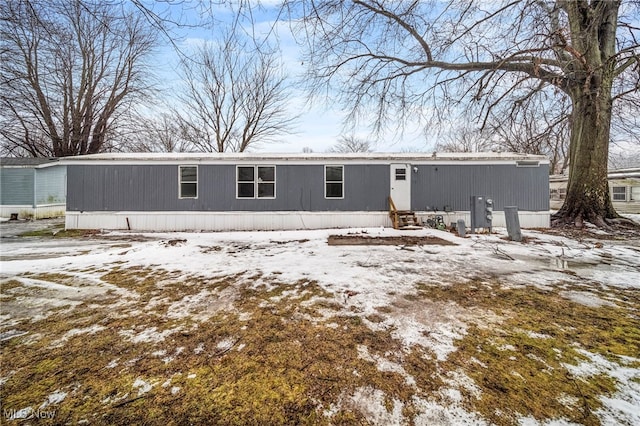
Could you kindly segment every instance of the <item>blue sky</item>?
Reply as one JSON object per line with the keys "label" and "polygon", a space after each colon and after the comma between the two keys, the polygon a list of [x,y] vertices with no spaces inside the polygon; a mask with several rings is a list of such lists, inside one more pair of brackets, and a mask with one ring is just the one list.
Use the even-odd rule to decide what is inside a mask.
{"label": "blue sky", "polygon": [[[279,0],[260,0],[262,7],[251,10],[251,20],[247,17],[243,22],[244,28],[249,32],[253,32],[259,37],[267,37],[270,43],[279,47],[285,73],[290,77],[292,85],[289,106],[292,115],[300,114],[300,118],[294,134],[284,135],[276,142],[260,145],[252,150],[266,152],[300,152],[305,148],[309,148],[316,152],[324,152],[333,146],[340,136],[352,135],[373,142],[374,150],[382,152],[421,151],[431,152],[437,138],[432,134],[426,135],[419,123],[405,129],[402,134],[392,131],[379,136],[376,140],[366,125],[367,118],[363,119],[364,124],[353,130],[344,128],[343,120],[347,114],[337,103],[317,101],[313,104],[309,104],[306,93],[301,86],[293,84],[300,80],[304,71],[301,56],[302,51],[293,38],[289,24],[283,20],[287,17],[282,15],[277,23]],[[165,3],[148,0],[145,3],[160,15],[167,13],[173,19],[187,25],[174,27],[177,47],[184,51],[188,51],[189,47],[202,42],[216,40],[218,30],[223,26],[229,24],[235,15],[227,5],[212,5],[207,1],[186,0],[169,6]],[[164,90],[165,98],[170,102],[179,85],[178,67],[179,57],[173,46],[167,41],[156,58],[156,70]],[[638,147],[631,144],[612,145],[612,152],[638,152]],[[456,128],[455,123],[451,123],[451,128]],[[373,116],[368,120],[376,120]],[[203,10],[205,4],[208,8]]]}
{"label": "blue sky", "polygon": [[[310,104],[303,88],[295,83],[301,80],[304,69],[301,58],[301,50],[294,40],[287,21],[275,22],[279,11],[274,5],[277,1],[261,1],[263,8],[252,10],[253,27],[247,18],[243,22],[247,31],[254,31],[259,37],[268,37],[270,44],[279,46],[285,73],[290,78],[292,85],[289,106],[292,115],[301,114],[294,134],[284,135],[276,142],[261,145],[253,150],[265,152],[301,152],[303,148],[309,148],[316,152],[324,152],[336,143],[340,136],[351,135],[374,142],[374,150],[386,152],[430,149],[423,132],[419,127],[407,128],[404,134],[399,135],[395,132],[383,135],[376,142],[365,124],[353,130],[344,128],[343,120],[347,113],[334,103],[317,102]],[[173,19],[190,25],[174,27],[173,31],[178,36],[177,47],[184,51],[188,51],[189,46],[216,39],[218,29],[230,22],[234,15],[227,6],[216,6],[212,9],[202,9],[202,2],[187,2],[169,7],[165,4],[155,2],[151,3],[154,11],[160,15],[168,12]],[[165,43],[159,51],[156,60],[155,70],[158,75],[160,87],[164,88],[163,97],[171,103],[171,93],[175,93],[179,86],[178,68],[179,56],[170,43]],[[215,21],[213,27],[206,23],[211,21],[211,15]]]}

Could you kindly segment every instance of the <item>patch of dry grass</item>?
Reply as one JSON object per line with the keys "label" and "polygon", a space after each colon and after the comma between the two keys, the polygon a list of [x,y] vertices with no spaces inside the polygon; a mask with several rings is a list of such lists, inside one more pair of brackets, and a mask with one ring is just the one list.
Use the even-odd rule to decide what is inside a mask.
{"label": "patch of dry grass", "polygon": [[61,229],[65,225],[54,226],[54,227],[28,231],[19,234],[20,237],[37,237],[60,238],[74,238],[94,236],[101,232],[98,230],[69,230]]}
{"label": "patch of dry grass", "polygon": [[[439,363],[428,347],[404,347],[388,329],[374,331],[366,325],[383,323],[397,309],[392,306],[380,307],[364,320],[358,310],[348,309],[335,296],[310,280],[284,284],[273,277],[237,275],[215,279],[187,276],[175,271],[117,266],[100,273],[103,280],[139,296],[127,301],[112,293],[64,311],[55,311],[44,321],[23,321],[18,328],[29,333],[2,343],[0,374],[6,381],[0,388],[4,409],[38,408],[53,391],[67,392],[66,398],[56,408],[55,424],[86,420],[95,424],[148,424],[367,424],[362,407],[340,402],[364,387],[384,392],[384,408],[389,412],[398,400],[408,421],[417,413],[414,398],[438,402],[443,389],[457,385],[450,380],[452,371],[472,378],[475,389],[459,385],[467,408],[496,424],[514,424],[521,415],[543,420],[562,417],[577,423],[598,424],[595,412],[601,405],[599,396],[613,394],[617,382],[604,374],[587,377],[572,377],[566,366],[586,359],[577,349],[585,349],[616,361],[621,355],[639,358],[638,295],[632,291],[593,289],[595,293],[618,305],[598,308],[584,306],[562,297],[559,290],[547,291],[533,287],[503,288],[491,280],[447,286],[420,284],[406,302],[455,304],[474,312],[492,312],[498,322],[469,324],[467,334],[456,342],[457,350]],[[224,291],[234,295],[224,308],[208,311],[206,316],[186,315],[171,317],[166,314],[171,306],[186,299],[204,297],[203,304],[215,304]],[[70,274],[49,274],[37,278],[62,282],[78,279]],[[377,360],[384,360],[402,369],[380,369]],[[142,381],[152,386],[146,394],[133,384]],[[3,282],[3,290],[20,286],[18,281]]]}
{"label": "patch of dry grass", "polygon": [[[232,283],[240,292],[233,311],[221,311],[201,323],[187,318],[172,320],[139,309],[160,291],[168,304],[180,290],[169,284],[172,275],[140,269],[125,271],[115,269],[101,277],[106,281],[137,292],[142,298],[133,306],[119,306],[111,310],[97,304],[79,306],[71,313],[52,314],[47,320],[21,324],[31,334],[42,333],[43,337],[27,345],[27,336],[13,338],[2,349],[2,376],[9,377],[1,389],[3,406],[13,408],[38,407],[54,391],[61,390],[69,394],[57,408],[56,421],[75,422],[85,419],[102,424],[136,423],[143,418],[150,424],[164,424],[168,418],[177,423],[242,424],[305,424],[348,423],[362,415],[351,409],[340,409],[330,418],[322,414],[343,395],[363,386],[372,386],[383,391],[390,398],[399,398],[408,403],[415,391],[398,372],[380,372],[375,363],[359,357],[357,345],[366,345],[372,354],[402,353],[402,347],[388,333],[371,331],[355,316],[336,310],[330,328],[318,319],[317,311],[340,307],[330,302],[332,296],[314,283],[302,281],[291,285],[273,282],[255,286],[239,277],[230,277],[229,282],[218,281],[184,285],[186,293],[205,287],[218,288]],[[132,337],[152,328],[165,339],[133,342]],[[133,385],[137,378],[154,385],[150,392],[140,395]],[[99,331],[74,334],[72,330],[89,330],[92,325],[100,326]],[[418,356],[411,354],[412,363],[419,365]],[[110,302],[117,306],[115,296]]]}
{"label": "patch of dry grass", "polygon": [[5,292],[15,288],[21,287],[22,285],[23,284],[16,280],[8,280],[0,283],[0,291]]}
{"label": "patch of dry grass", "polygon": [[75,277],[71,275],[67,274],[59,273],[50,273],[32,274],[28,273],[30,274],[25,274],[26,277],[38,280],[61,284],[67,284],[73,281]]}
{"label": "patch of dry grass", "polygon": [[609,297],[613,295],[634,302],[620,306],[589,307],[562,297],[559,289],[545,290],[534,287],[508,288],[477,282],[446,287],[419,285],[420,296],[432,300],[453,301],[464,307],[489,309],[503,318],[499,327],[488,327],[483,324],[472,324],[465,337],[457,341],[457,348],[442,366],[446,370],[461,368],[479,387],[482,395],[478,398],[471,392],[466,392],[468,408],[478,412],[495,424],[515,424],[519,415],[532,416],[539,420],[562,418],[582,424],[600,424],[594,412],[602,406],[599,396],[610,396],[616,389],[616,380],[603,374],[586,377],[572,377],[565,364],[575,365],[587,359],[578,348],[602,355],[615,362],[621,362],[621,356],[640,358],[640,321],[637,310],[640,302],[635,291],[609,289],[594,293]]}

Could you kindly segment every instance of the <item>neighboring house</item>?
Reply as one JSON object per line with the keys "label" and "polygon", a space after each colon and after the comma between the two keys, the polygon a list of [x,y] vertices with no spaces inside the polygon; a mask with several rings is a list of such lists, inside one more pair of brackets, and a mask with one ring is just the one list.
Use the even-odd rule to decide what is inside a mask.
{"label": "neighboring house", "polygon": [[62,165],[56,158],[0,158],[0,216],[4,218],[14,217],[34,219],[64,216],[66,203],[66,166]]}
{"label": "neighboring house", "polygon": [[68,229],[124,229],[165,231],[188,230],[267,230],[391,226],[388,197],[392,197],[397,209],[415,211],[422,220],[436,212],[443,215],[447,224],[463,218],[468,225],[471,196],[487,196],[494,200],[494,226],[504,226],[503,206],[518,206],[520,214],[520,224],[524,227],[549,227],[549,161],[543,156],[500,153],[410,154],[365,153],[347,154],[194,154],[178,153],[174,154],[99,154],[65,158],[62,162],[67,166],[68,188],[66,223]]}
{"label": "neighboring house", "polygon": [[[608,178],[610,193],[614,207],[618,213],[640,213],[640,167],[632,168],[613,170],[609,170],[608,174]],[[566,196],[566,189],[568,181],[568,176],[564,175],[555,175],[550,177],[550,207],[555,210],[559,209],[562,205]]]}

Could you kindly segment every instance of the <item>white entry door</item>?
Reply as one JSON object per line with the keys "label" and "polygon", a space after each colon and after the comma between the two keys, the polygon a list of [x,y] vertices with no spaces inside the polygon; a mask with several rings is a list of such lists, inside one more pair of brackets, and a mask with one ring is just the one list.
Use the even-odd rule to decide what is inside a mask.
{"label": "white entry door", "polygon": [[391,164],[390,177],[390,195],[395,205],[397,210],[404,210],[411,211],[411,164]]}

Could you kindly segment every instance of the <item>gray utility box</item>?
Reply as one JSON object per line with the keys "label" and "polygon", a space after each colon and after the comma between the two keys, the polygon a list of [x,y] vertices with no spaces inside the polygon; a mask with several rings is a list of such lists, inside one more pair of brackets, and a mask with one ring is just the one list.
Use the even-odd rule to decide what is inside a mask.
{"label": "gray utility box", "polygon": [[518,206],[505,206],[504,208],[505,220],[509,237],[512,241],[521,242],[522,240],[522,235],[519,222],[518,210]]}
{"label": "gray utility box", "polygon": [[471,218],[471,232],[474,233],[476,228],[486,228],[491,232],[493,212],[493,199],[485,196],[471,196],[471,206],[470,210]]}

